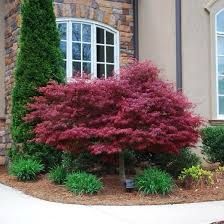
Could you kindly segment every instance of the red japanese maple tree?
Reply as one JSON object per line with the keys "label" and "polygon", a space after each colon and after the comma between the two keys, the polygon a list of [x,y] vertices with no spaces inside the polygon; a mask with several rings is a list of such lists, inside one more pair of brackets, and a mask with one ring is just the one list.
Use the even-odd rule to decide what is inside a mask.
{"label": "red japanese maple tree", "polygon": [[199,136],[199,128],[202,122],[200,117],[192,113],[193,105],[181,92],[177,92],[172,85],[164,81],[159,78],[159,70],[149,62],[134,62],[120,70],[119,78],[113,78],[106,80],[100,80],[88,81],[81,79],[71,83],[65,84],[50,83],[45,87],[39,89],[40,95],[34,98],[32,103],[28,105],[30,111],[24,120],[34,123],[34,132],[35,136],[33,140],[38,143],[43,143],[54,147],[59,150],[70,151],[76,153],[87,150],[94,154],[100,154],[104,153],[109,154],[122,152],[126,148],[142,151],[178,153],[182,148],[192,146],[197,143]]}

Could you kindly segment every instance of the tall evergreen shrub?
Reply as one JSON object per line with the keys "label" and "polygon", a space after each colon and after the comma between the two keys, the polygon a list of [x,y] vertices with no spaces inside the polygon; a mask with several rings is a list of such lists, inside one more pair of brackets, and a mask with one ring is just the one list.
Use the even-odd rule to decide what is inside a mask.
{"label": "tall evergreen shrub", "polygon": [[59,46],[60,39],[56,24],[56,21],[53,9],[53,4],[52,0],[23,0],[21,8],[22,22],[20,33],[19,52],[18,52],[16,68],[14,75],[15,83],[13,90],[12,100],[13,104],[12,109],[12,136],[15,143],[23,143],[25,146],[27,142],[31,137],[32,125],[24,122],[23,118],[27,111],[26,106],[32,97],[37,95],[37,88],[46,85],[49,80],[55,80],[58,82],[63,82],[64,80],[63,64],[62,57]]}

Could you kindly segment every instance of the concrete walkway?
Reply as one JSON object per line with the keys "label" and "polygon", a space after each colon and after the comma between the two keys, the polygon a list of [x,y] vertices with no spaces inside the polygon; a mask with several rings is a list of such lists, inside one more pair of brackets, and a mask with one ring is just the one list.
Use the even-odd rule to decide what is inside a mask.
{"label": "concrete walkway", "polygon": [[216,221],[224,220],[224,201],[220,202],[214,202],[193,204],[154,206],[135,206],[131,207],[103,206],[86,206],[62,204],[49,202],[38,199],[25,195],[21,192],[0,184],[0,224],[78,224],[209,224]]}

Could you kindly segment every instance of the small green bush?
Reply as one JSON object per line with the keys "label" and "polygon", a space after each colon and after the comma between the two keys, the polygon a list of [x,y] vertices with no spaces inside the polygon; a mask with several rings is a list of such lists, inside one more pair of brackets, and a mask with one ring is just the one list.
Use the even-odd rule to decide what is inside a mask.
{"label": "small green bush", "polygon": [[66,179],[65,186],[72,192],[76,194],[94,194],[99,192],[103,187],[103,185],[101,181],[95,176],[94,175],[83,172],[78,172],[70,174],[69,174]]}
{"label": "small green bush", "polygon": [[202,141],[203,153],[207,156],[209,161],[212,162],[220,162],[223,166],[224,164],[224,127],[222,126],[215,126],[213,127],[207,127],[203,129],[202,129],[201,133]]}
{"label": "small green bush", "polygon": [[180,175],[181,171],[185,168],[189,168],[193,166],[196,166],[201,164],[200,158],[194,153],[188,149],[186,147],[184,150],[183,148],[179,154],[167,154],[163,153],[156,155],[155,156],[154,161],[161,169],[166,171],[172,175],[172,176],[177,177]]}
{"label": "small green bush", "polygon": [[63,184],[65,182],[67,174],[66,170],[61,166],[57,166],[51,170],[48,175],[49,181],[50,179],[53,183],[58,184]]}
{"label": "small green bush", "polygon": [[11,164],[9,168],[9,173],[14,176],[19,180],[22,181],[26,181],[35,180],[40,172],[43,171],[44,167],[42,164],[37,161],[30,159],[21,159],[23,158],[16,160],[13,162]]}
{"label": "small green bush", "polygon": [[172,177],[167,173],[156,168],[147,168],[149,169],[144,170],[141,174],[137,176],[135,180],[135,184],[138,190],[143,193],[146,194],[163,194],[163,195],[167,194],[171,192],[174,184]]}
{"label": "small green bush", "polygon": [[192,186],[196,186],[204,184],[208,185],[213,183],[213,175],[211,171],[208,171],[203,169],[199,166],[193,166],[190,168],[186,168],[182,171],[180,177],[179,175],[179,180],[186,186],[184,187],[191,188]]}

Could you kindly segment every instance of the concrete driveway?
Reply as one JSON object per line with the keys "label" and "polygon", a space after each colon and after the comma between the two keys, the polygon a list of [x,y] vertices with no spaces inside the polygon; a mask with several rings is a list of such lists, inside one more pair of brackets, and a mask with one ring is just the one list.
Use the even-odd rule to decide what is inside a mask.
{"label": "concrete driveway", "polygon": [[0,184],[0,224],[78,224],[209,224],[216,221],[224,220],[224,201],[220,202],[213,202],[192,204],[174,205],[150,206],[137,206],[129,207],[107,206],[85,206],[64,204],[48,202],[25,195],[21,192]]}

